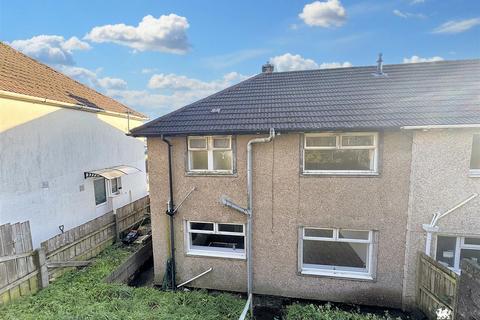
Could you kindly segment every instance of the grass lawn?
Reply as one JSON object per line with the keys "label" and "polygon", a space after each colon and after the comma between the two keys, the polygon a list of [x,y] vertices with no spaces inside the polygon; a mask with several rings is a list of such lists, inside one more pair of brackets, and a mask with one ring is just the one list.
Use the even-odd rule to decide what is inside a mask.
{"label": "grass lawn", "polygon": [[206,291],[172,292],[166,292],[146,287],[136,288],[121,284],[108,284],[102,281],[108,275],[131,253],[128,248],[112,246],[100,254],[91,266],[81,270],[70,272],[60,277],[46,289],[33,296],[28,297],[0,308],[0,320],[22,320],[85,319],[105,320],[110,319],[133,319],[137,320],[162,319],[238,319],[246,301],[231,294],[209,295]]}
{"label": "grass lawn", "polygon": [[[172,320],[177,319],[200,319],[204,320],[217,319],[238,319],[245,303],[245,299],[229,294],[210,295],[205,291],[189,291],[167,292],[148,287],[136,288],[121,284],[107,284],[102,280],[108,275],[130,255],[132,249],[115,246],[111,246],[99,255],[91,266],[84,269],[67,273],[59,278],[46,289],[41,291],[34,296],[26,297],[6,306],[0,306],[0,320],[14,320],[92,319],[99,320],[118,319],[133,319],[137,320],[162,319]],[[294,304],[287,307],[285,314],[285,320],[386,320],[391,318],[347,312],[328,306],[319,306]]]}

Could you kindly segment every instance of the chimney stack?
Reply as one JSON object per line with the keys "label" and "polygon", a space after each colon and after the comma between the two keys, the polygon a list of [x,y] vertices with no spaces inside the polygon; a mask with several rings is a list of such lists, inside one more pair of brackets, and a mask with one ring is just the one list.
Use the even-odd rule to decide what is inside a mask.
{"label": "chimney stack", "polygon": [[262,73],[272,73],[274,70],[274,65],[268,62],[262,66]]}

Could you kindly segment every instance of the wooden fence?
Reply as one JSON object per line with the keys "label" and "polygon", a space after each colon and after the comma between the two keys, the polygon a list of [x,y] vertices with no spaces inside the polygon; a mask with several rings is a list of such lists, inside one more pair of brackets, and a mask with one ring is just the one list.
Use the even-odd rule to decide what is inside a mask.
{"label": "wooden fence", "polygon": [[8,224],[0,226],[0,303],[7,303],[19,297],[36,292],[40,289],[45,287],[58,276],[75,267],[87,265],[88,260],[119,239],[123,233],[142,221],[150,210],[149,203],[149,197],[147,196],[116,210],[116,215],[113,211],[51,238],[41,243],[41,247],[34,251],[32,245],[29,222],[19,223],[12,225]]}
{"label": "wooden fence", "polygon": [[455,310],[456,294],[459,277],[457,274],[423,253],[420,253],[418,261],[417,278],[417,306],[426,314],[429,319],[436,319],[436,312],[439,308],[448,309],[454,314]]}
{"label": "wooden fence", "polygon": [[36,257],[33,249],[29,221],[21,223],[0,225],[0,303],[7,303],[21,296],[27,295],[39,291],[37,278],[38,269],[35,263]]}

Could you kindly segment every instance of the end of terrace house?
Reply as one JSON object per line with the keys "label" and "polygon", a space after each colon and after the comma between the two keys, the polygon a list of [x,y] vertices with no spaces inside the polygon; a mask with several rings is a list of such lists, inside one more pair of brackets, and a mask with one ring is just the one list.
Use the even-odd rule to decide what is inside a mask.
{"label": "end of terrace house", "polygon": [[[380,58],[376,66],[285,72],[274,72],[272,66],[265,66],[260,74],[132,130],[134,136],[147,137],[149,158],[155,276],[158,283],[164,278],[168,259],[172,271],[166,276],[174,285],[213,269],[188,284],[195,287],[290,297],[397,307],[412,305],[415,294],[416,253],[427,250],[429,255],[453,270],[458,271],[460,259],[480,260],[480,199],[471,196],[480,193],[480,60],[447,61],[409,64],[383,65]],[[449,215],[435,222],[435,228],[427,232],[424,226],[432,222],[432,214],[446,211],[469,198]]]}

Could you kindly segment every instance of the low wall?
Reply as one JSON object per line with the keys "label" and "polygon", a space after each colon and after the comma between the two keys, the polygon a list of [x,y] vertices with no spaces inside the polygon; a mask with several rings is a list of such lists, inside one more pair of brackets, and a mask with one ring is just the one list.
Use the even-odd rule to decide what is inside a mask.
{"label": "low wall", "polygon": [[150,241],[134,253],[125,261],[114,271],[105,279],[106,282],[111,283],[115,282],[118,283],[128,283],[139,269],[147,261],[152,257],[152,242]]}
{"label": "low wall", "polygon": [[463,260],[461,264],[461,276],[458,284],[456,312],[455,319],[458,320],[480,320],[480,265],[470,260]]}

